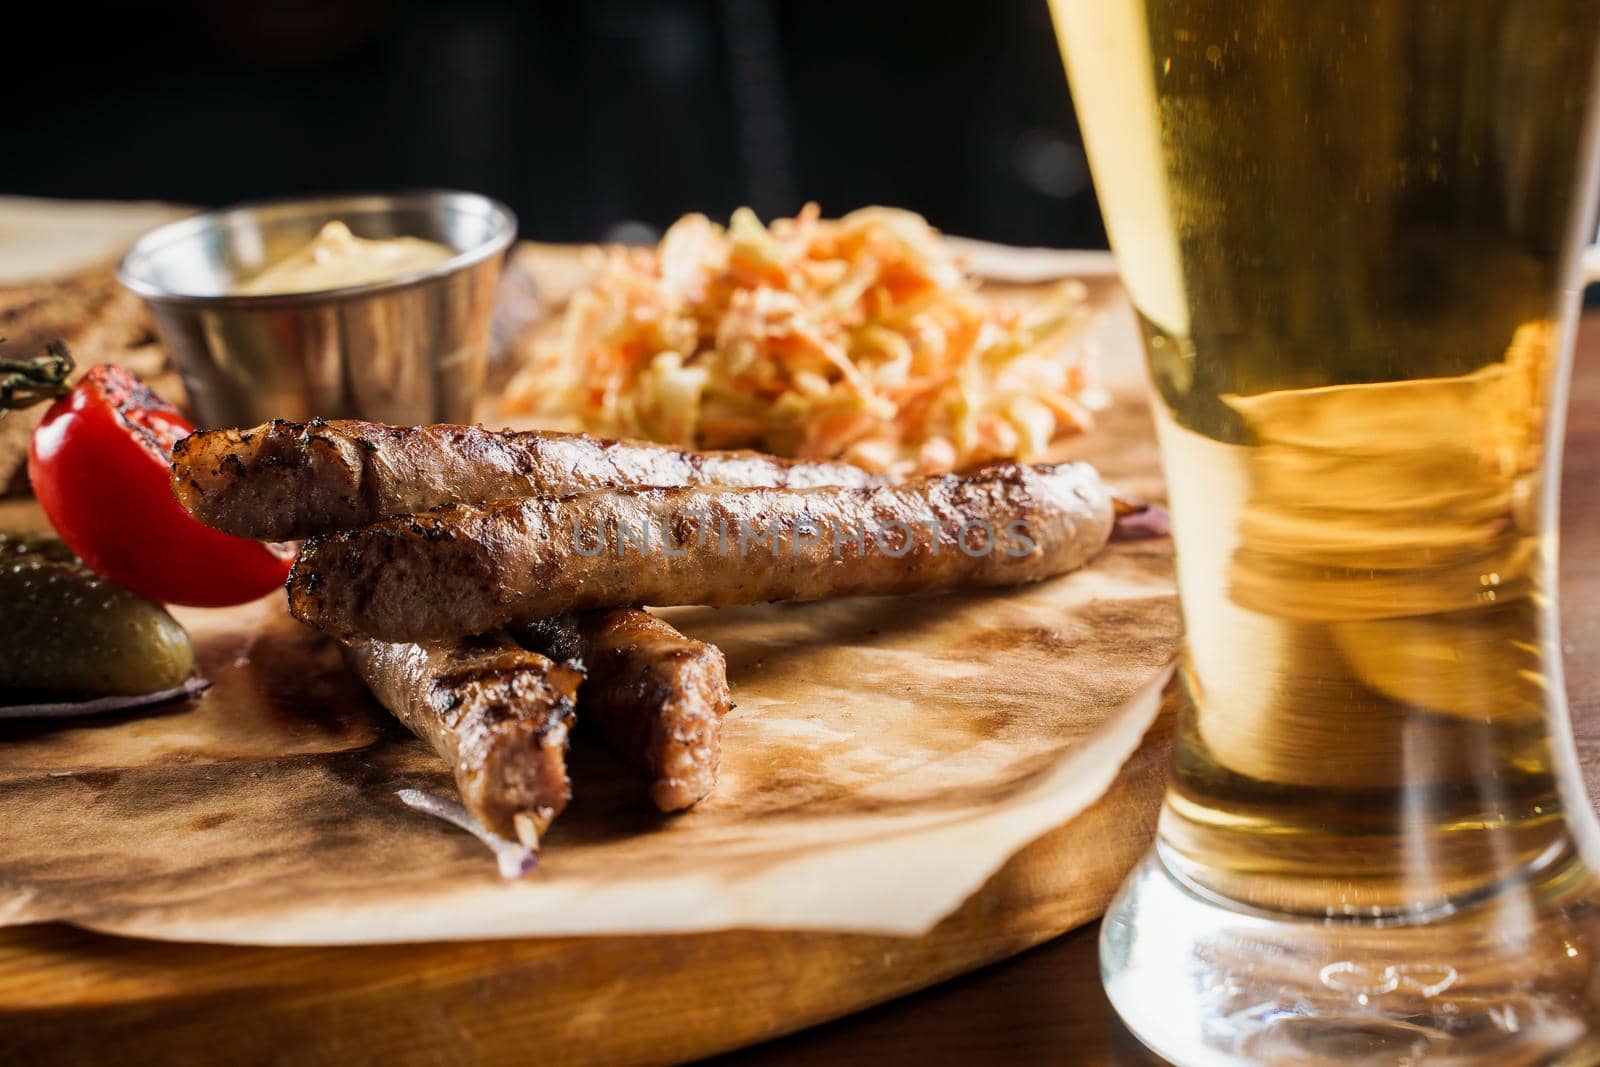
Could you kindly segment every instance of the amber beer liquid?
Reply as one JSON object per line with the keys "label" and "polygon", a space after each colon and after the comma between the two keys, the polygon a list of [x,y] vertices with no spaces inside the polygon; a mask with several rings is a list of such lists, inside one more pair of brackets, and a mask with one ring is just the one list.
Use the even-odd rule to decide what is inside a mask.
{"label": "amber beer liquid", "polygon": [[1187,642],[1174,781],[1160,824],[1166,860],[1195,884],[1230,900],[1282,912],[1390,916],[1450,907],[1514,878],[1556,877],[1577,859],[1563,816],[1564,797],[1582,800],[1569,759],[1553,610],[1554,481],[1559,452],[1558,372],[1576,299],[1574,263],[1591,206],[1599,0],[1051,0],[1107,225],[1144,331],[1174,522]]}

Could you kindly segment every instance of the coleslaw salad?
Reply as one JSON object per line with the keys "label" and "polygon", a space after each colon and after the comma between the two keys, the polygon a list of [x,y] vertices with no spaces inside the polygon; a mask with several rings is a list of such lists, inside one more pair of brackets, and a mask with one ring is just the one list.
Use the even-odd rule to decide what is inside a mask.
{"label": "coleslaw salad", "polygon": [[794,217],[763,225],[749,208],[736,210],[725,229],[699,214],[686,215],[669,228],[656,248],[611,249],[594,283],[574,294],[554,335],[539,346],[504,394],[506,411],[572,414],[590,431],[704,448],[750,447],[803,459],[841,458],[877,471],[934,473],[1001,459],[1028,461],[1040,458],[1053,441],[1088,429],[1107,396],[1094,382],[1084,328],[1092,316],[1081,283],[1068,281],[1025,309],[987,298],[927,221],[908,211],[872,206],[829,221],[810,203]]}

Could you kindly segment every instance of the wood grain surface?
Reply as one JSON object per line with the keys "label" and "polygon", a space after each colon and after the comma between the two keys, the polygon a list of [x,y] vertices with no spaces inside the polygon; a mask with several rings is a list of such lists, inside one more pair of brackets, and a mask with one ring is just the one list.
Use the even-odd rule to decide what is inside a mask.
{"label": "wood grain surface", "polygon": [[[1081,858],[1063,853],[1061,830],[1027,847],[958,912],[923,939],[743,932],[679,937],[518,941],[333,949],[221,948],[115,939],[50,925],[0,932],[0,1061],[24,1063],[157,1062],[664,1063],[734,1048],[761,1037],[810,1026],[952,976],[981,962],[1024,950],[1050,931],[1066,929],[1085,916],[1064,913],[1060,887]],[[858,1016],[728,1057],[726,1063],[949,1064],[1004,1062],[1139,1065],[1156,1063],[1119,1029],[1099,990],[1091,925],[990,969]],[[1600,317],[1590,317],[1581,335],[1567,445],[1562,600],[1569,687],[1582,766],[1592,795],[1600,784],[1600,577]],[[1149,837],[1147,821],[1119,822],[1115,797],[1085,817],[1106,820],[1097,831],[1126,848]],[[1165,772],[1160,744],[1143,747],[1119,788],[1146,788]],[[590,992],[577,1008],[548,994],[576,983]],[[989,920],[998,909],[1010,918],[999,928]]]}
{"label": "wood grain surface", "polygon": [[118,939],[53,924],[0,930],[0,1062],[33,1064],[96,1063],[114,1048],[121,1062],[303,1062],[621,1064],[678,1062],[815,1024],[922,987],[1018,951],[1094,917],[1105,903],[1100,888],[1084,894],[1082,882],[1106,883],[1109,866],[1086,861],[1084,843],[1120,869],[1140,851],[1152,831],[1146,798],[1165,776],[1167,716],[1105,798],[1082,817],[1026,847],[958,911],[923,938],[745,931],[698,935],[520,940],[347,948],[240,948]]}

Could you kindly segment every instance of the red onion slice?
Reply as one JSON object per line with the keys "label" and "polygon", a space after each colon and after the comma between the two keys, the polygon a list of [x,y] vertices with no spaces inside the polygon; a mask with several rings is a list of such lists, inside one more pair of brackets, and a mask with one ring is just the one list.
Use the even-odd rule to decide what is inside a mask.
{"label": "red onion slice", "polygon": [[0,720],[49,719],[64,719],[85,717],[151,707],[199,695],[211,686],[211,682],[194,675],[179,686],[150,693],[130,696],[110,696],[77,701],[0,705]]}
{"label": "red onion slice", "polygon": [[1170,536],[1170,517],[1165,509],[1155,505],[1148,505],[1140,510],[1116,518],[1111,540],[1118,541],[1144,540]]}

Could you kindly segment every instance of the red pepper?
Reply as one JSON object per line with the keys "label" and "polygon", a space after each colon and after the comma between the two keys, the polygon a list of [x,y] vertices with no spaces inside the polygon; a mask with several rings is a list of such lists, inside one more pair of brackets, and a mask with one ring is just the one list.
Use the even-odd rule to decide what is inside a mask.
{"label": "red pepper", "polygon": [[170,489],[170,463],[173,444],[194,430],[185,417],[131,373],[111,365],[92,367],[70,393],[53,403],[32,438],[28,471],[37,500],[62,539],[96,572],[155,601],[213,608],[251,601],[283,585],[293,556],[286,548],[227,535],[205,526],[184,511]]}

